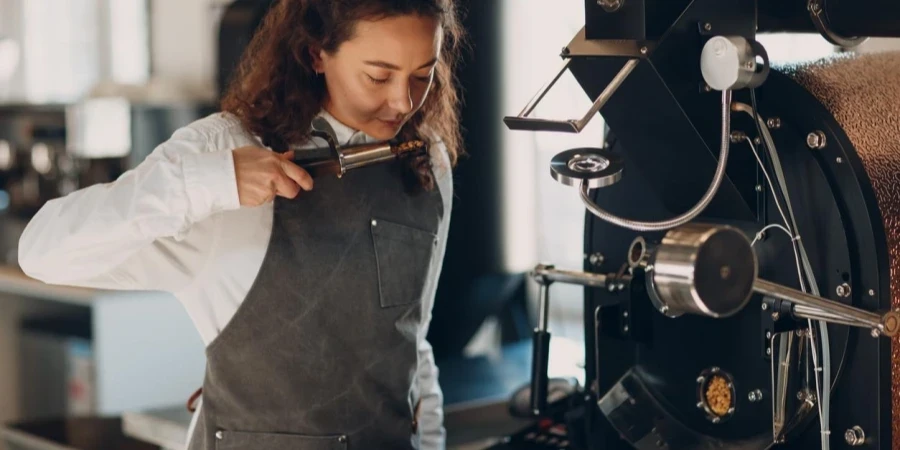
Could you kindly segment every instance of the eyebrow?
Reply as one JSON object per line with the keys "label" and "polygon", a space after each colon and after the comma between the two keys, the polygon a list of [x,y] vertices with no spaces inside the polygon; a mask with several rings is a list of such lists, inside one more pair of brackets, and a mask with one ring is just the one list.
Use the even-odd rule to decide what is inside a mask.
{"label": "eyebrow", "polygon": [[[400,70],[400,67],[390,63],[382,61],[364,61],[365,64],[383,68],[391,70]],[[424,64],[415,70],[419,70],[427,67],[432,66],[437,62],[437,58],[433,58],[433,59]]]}

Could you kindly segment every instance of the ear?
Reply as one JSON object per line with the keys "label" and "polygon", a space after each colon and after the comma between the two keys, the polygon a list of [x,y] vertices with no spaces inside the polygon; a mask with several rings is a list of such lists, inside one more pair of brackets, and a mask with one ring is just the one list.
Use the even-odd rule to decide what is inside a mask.
{"label": "ear", "polygon": [[308,51],[309,51],[309,55],[312,62],[313,69],[318,73],[324,72],[325,66],[324,60],[327,56],[324,50],[314,47],[310,47]]}

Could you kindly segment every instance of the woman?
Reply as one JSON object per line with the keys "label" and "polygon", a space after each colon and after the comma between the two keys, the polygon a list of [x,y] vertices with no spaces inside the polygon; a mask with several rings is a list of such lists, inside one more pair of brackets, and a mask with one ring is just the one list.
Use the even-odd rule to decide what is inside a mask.
{"label": "woman", "polygon": [[[29,276],[50,283],[119,289],[166,290],[182,301],[206,343],[207,367],[200,405],[191,427],[189,449],[443,449],[442,396],[430,346],[425,339],[446,240],[452,195],[451,172],[460,144],[453,67],[461,31],[452,0],[282,0],[273,8],[247,50],[242,66],[222,105],[222,111],[179,130],[142,163],[112,183],[92,186],[47,203],[29,224],[20,241],[20,265]],[[312,178],[279,151],[319,144],[309,137],[313,126],[331,130],[340,145],[415,136],[430,141],[430,157],[407,164],[385,164],[352,171],[342,178]]]}

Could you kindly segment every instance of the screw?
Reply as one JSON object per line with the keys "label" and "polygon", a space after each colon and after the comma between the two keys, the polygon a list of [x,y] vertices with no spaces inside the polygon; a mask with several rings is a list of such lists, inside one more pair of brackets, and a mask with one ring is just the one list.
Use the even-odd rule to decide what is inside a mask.
{"label": "screw", "polygon": [[772,350],[770,349],[772,348],[768,347],[766,349],[766,353],[767,355],[771,355]]}
{"label": "screw", "polygon": [[763,190],[763,186],[760,184],[759,184],[755,186],[756,191],[758,192],[762,192]]}
{"label": "screw", "polygon": [[767,331],[766,334],[766,338],[769,339],[770,339],[772,335],[771,332]]}
{"label": "screw", "polygon": [[712,423],[717,424],[722,420],[718,417],[714,417],[712,420]]}
{"label": "screw", "polygon": [[861,446],[865,444],[865,435],[864,431],[861,427],[857,425],[845,431],[845,440],[848,445],[853,446]]}
{"label": "screw", "polygon": [[767,119],[766,123],[768,128],[773,129],[779,129],[781,126],[781,119],[777,117],[773,117],[768,119]]}
{"label": "screw", "polygon": [[217,431],[215,434],[216,439],[220,440],[223,439],[224,436],[222,431]]}
{"label": "screw", "polygon": [[816,130],[817,131],[810,132],[807,137],[807,144],[810,149],[823,149],[826,145],[826,136],[822,131]]}
{"label": "screw", "polygon": [[780,317],[780,313],[776,311],[777,312],[773,312],[771,315],[773,321],[778,321]]}
{"label": "screw", "polygon": [[705,23],[703,27],[705,31],[711,31],[712,27],[713,26],[709,23]]}
{"label": "screw", "polygon": [[703,382],[705,378],[702,376],[698,376],[700,377],[697,377],[696,381],[697,383],[701,383]]}
{"label": "screw", "polygon": [[603,264],[605,260],[605,256],[603,254],[599,253],[594,253],[589,256],[589,263],[594,266],[599,266]]}
{"label": "screw", "polygon": [[597,0],[597,4],[603,8],[607,12],[615,12],[619,10],[623,6],[624,0]]}
{"label": "screw", "polygon": [[849,284],[848,283],[844,283],[838,286],[837,285],[836,291],[837,295],[844,298],[850,297],[851,293],[851,288]]}
{"label": "screw", "polygon": [[563,47],[561,51],[562,55],[569,55],[570,53],[570,49],[567,47]]}
{"label": "screw", "polygon": [[748,400],[751,402],[757,402],[763,399],[763,395],[761,391],[762,390],[757,389],[748,393]]}
{"label": "screw", "polygon": [[760,145],[761,143],[762,142],[760,137],[758,136],[753,139],[753,140],[756,145]]}
{"label": "screw", "polygon": [[841,157],[837,157],[836,160],[837,163],[839,164],[843,162],[843,159]]}
{"label": "screw", "polygon": [[648,51],[648,48],[646,47],[641,47],[640,49],[640,53],[646,55]]}
{"label": "screw", "polygon": [[628,311],[627,310],[622,312],[623,316],[623,317],[627,318],[629,315]]}
{"label": "screw", "polygon": [[753,60],[746,62],[745,67],[748,69],[753,69],[755,65],[755,61],[751,61]]}
{"label": "screw", "polygon": [[762,303],[761,305],[761,309],[765,311],[766,310],[768,309],[768,304],[766,303]]}
{"label": "screw", "polygon": [[875,294],[875,293],[874,289],[870,289],[869,288],[868,293],[870,296],[874,296]]}
{"label": "screw", "polygon": [[735,130],[737,131],[732,131],[730,135],[730,139],[731,143],[739,143],[744,140],[747,136],[744,132]]}
{"label": "screw", "polygon": [[667,305],[663,305],[660,309],[660,312],[663,314],[667,314],[669,310],[669,308]]}
{"label": "screw", "polygon": [[703,404],[702,402],[698,402],[696,405],[696,406],[698,409],[702,409],[703,408]]}
{"label": "screw", "polygon": [[623,328],[623,332],[627,333],[629,330],[629,329],[628,325],[624,325]]}
{"label": "screw", "polygon": [[871,331],[871,335],[873,338],[877,338],[879,337],[881,333],[877,328],[873,328]]}

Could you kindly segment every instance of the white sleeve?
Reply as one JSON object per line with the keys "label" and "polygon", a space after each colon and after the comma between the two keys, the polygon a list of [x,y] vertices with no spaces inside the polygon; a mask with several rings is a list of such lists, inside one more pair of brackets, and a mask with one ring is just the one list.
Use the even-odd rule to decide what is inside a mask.
{"label": "white sleeve", "polygon": [[[28,276],[47,283],[117,289],[156,289],[160,286],[146,286],[143,281],[158,279],[160,274],[144,273],[139,275],[116,273],[126,262],[139,260],[154,261],[141,253],[154,253],[161,264],[172,248],[189,232],[192,225],[219,211],[240,208],[231,150],[210,151],[209,138],[190,128],[182,128],[157,148],[141,163],[112,182],[90,186],[46,203],[30,221],[19,241],[19,265]],[[192,275],[183,271],[182,276]]]}
{"label": "white sleeve", "polygon": [[418,380],[420,391],[420,413],[419,422],[421,445],[422,449],[435,450],[443,450],[446,446],[446,431],[444,425],[443,403],[444,403],[443,393],[438,380],[439,371],[436,365],[431,344],[425,338],[419,341]]}

